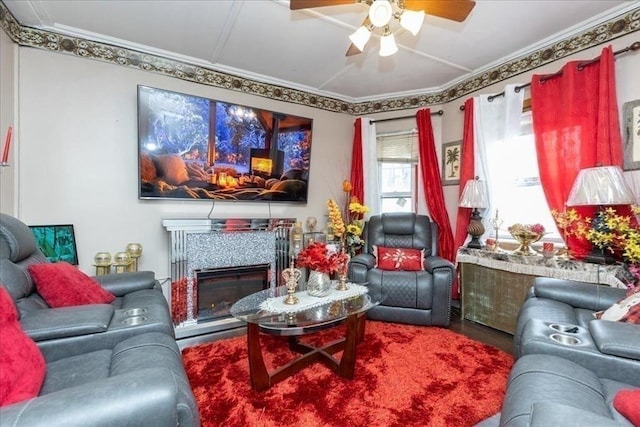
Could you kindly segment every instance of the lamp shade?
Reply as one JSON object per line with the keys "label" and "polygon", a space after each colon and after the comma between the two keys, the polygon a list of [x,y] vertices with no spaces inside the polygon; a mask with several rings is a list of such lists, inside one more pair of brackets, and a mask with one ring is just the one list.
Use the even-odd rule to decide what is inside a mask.
{"label": "lamp shade", "polygon": [[423,23],[424,17],[425,14],[423,10],[419,11],[404,10],[400,17],[400,25],[404,28],[411,32],[414,36],[418,33]]}
{"label": "lamp shade", "polygon": [[616,166],[605,166],[584,169],[580,170],[573,185],[567,200],[567,206],[625,205],[634,203],[634,197],[632,192],[625,180],[621,168]]}
{"label": "lamp shade", "polygon": [[488,205],[487,195],[484,182],[476,178],[472,180],[467,181],[463,190],[459,203],[459,207],[472,208],[486,208]]}
{"label": "lamp shade", "polygon": [[380,40],[380,46],[379,55],[384,57],[385,56],[389,56],[395,54],[398,50],[393,34],[388,31],[388,28],[383,35]]}
{"label": "lamp shade", "polygon": [[374,26],[378,27],[382,27],[388,24],[393,15],[393,8],[389,0],[375,0],[370,7],[369,12],[369,17],[370,21]]}
{"label": "lamp shade", "polygon": [[371,35],[371,31],[365,26],[362,26],[352,34],[349,37],[352,43],[361,51],[363,51],[365,46],[369,40]]}

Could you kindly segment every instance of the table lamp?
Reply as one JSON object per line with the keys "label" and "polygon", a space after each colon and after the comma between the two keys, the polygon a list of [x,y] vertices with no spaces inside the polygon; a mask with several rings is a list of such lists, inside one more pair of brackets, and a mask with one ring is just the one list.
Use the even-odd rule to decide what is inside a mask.
{"label": "table lamp", "polygon": [[[634,195],[625,180],[621,168],[616,166],[600,166],[580,170],[575,180],[567,200],[567,206],[598,206],[592,222],[594,229],[603,231],[606,226],[600,219],[604,213],[604,206],[617,205],[628,205],[634,203]],[[591,252],[583,259],[588,262],[609,264],[615,261],[606,247],[598,247],[594,245]]]}
{"label": "table lamp", "polygon": [[481,249],[482,245],[479,239],[485,231],[484,225],[481,223],[482,218],[479,213],[478,209],[486,208],[488,205],[487,195],[483,181],[479,180],[478,175],[472,180],[468,180],[465,185],[459,203],[459,207],[468,208],[473,208],[467,230],[471,238],[466,247],[476,249]]}

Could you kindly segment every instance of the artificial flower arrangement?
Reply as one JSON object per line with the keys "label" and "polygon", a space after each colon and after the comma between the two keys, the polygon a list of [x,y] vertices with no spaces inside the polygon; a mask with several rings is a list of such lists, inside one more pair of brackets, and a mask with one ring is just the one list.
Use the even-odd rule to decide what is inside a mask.
{"label": "artificial flower arrangement", "polygon": [[[613,254],[618,254],[625,261],[633,264],[640,263],[640,231],[637,220],[631,215],[621,215],[612,207],[608,207],[597,212],[594,219],[581,216],[574,208],[563,212],[552,211],[553,216],[565,236],[573,235],[584,238],[597,247],[609,250]],[[632,206],[632,215],[640,215],[640,206]]]}
{"label": "artificial flower arrangement", "polygon": [[318,272],[330,274],[336,272],[346,264],[347,260],[347,255],[342,252],[330,251],[328,245],[323,242],[314,242],[302,250],[298,255],[296,261],[296,265],[309,268],[310,269]]}
{"label": "artificial flower arrangement", "polygon": [[369,208],[361,203],[356,196],[351,196],[352,185],[348,180],[344,180],[342,188],[346,196],[344,212],[341,211],[335,200],[329,199],[327,203],[329,214],[329,218],[332,224],[334,233],[350,256],[354,256],[364,243],[362,236],[364,225],[364,214],[369,212]]}
{"label": "artificial flower arrangement", "polygon": [[625,262],[627,271],[633,276],[633,282],[640,283],[640,229],[638,222],[634,216],[640,215],[640,206],[631,206],[631,215],[621,215],[612,207],[607,207],[598,211],[593,218],[581,216],[574,208],[561,212],[553,210],[552,215],[565,238],[572,235],[586,240],[596,247],[607,250],[612,254]]}

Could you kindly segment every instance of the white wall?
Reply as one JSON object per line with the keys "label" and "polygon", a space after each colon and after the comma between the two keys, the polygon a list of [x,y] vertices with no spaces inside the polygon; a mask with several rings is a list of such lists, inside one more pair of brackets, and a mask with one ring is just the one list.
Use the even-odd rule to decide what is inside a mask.
{"label": "white wall", "polygon": [[[15,81],[16,56],[18,48],[4,31],[0,31],[0,151],[1,154],[4,150],[6,134],[10,125],[14,125],[14,121],[16,105],[14,91],[16,86]],[[9,153],[9,162],[10,166],[0,167],[0,212],[11,214],[15,214],[16,205],[15,200],[16,195],[14,173],[16,166],[15,161],[17,136],[14,135],[11,149]]]}
{"label": "white wall", "polygon": [[139,268],[155,271],[158,278],[169,277],[168,234],[161,224],[162,218],[206,218],[212,207],[212,202],[190,201],[151,201],[138,199],[137,128],[137,84],[145,85],[312,118],[314,122],[310,174],[309,201],[308,205],[233,203],[216,202],[211,217],[296,217],[303,220],[310,215],[318,216],[319,225],[325,225],[326,199],[340,195],[342,180],[348,177],[354,117],[186,82],[154,74],[36,49],[20,48],[19,101],[19,186],[18,217],[28,224],[74,224],[79,252],[80,269],[93,274],[93,257],[97,251],[115,252],[123,250],[128,242],[140,242],[144,248]]}

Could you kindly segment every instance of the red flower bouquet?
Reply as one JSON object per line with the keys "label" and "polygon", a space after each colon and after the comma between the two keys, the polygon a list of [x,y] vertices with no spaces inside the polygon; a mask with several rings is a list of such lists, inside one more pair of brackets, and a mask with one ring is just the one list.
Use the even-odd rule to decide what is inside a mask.
{"label": "red flower bouquet", "polygon": [[319,242],[315,242],[304,249],[300,252],[295,263],[299,266],[304,267],[323,273],[331,274],[339,270],[347,261],[347,255],[342,252],[330,252],[326,243]]}

